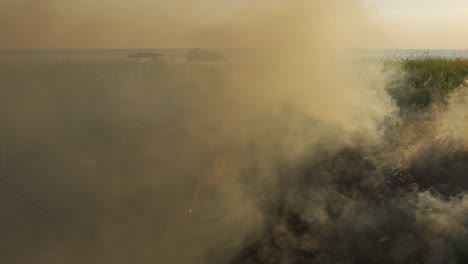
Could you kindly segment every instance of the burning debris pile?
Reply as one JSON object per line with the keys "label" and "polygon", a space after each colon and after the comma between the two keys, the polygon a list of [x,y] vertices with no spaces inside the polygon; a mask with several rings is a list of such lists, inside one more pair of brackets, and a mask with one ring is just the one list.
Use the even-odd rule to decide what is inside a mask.
{"label": "burning debris pile", "polygon": [[468,219],[466,212],[468,200],[462,193],[468,189],[468,181],[466,177],[468,158],[467,151],[442,153],[431,148],[416,155],[406,168],[387,169],[380,160],[371,158],[369,151],[358,148],[346,147],[334,153],[326,153],[312,162],[291,169],[283,170],[279,186],[280,193],[274,200],[263,199],[262,203],[264,219],[264,228],[252,236],[244,248],[232,263],[238,264],[245,263],[465,263],[468,259],[468,239],[467,235]]}

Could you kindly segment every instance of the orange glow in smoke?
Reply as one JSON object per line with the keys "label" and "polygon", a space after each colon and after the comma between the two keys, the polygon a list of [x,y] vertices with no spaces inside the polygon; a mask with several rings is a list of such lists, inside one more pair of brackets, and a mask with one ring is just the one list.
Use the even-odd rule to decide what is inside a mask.
{"label": "orange glow in smoke", "polygon": [[[224,169],[226,158],[224,154],[219,161],[219,164],[217,161],[215,164],[215,169],[213,174],[208,180],[208,186],[212,187],[216,185],[224,174]],[[200,182],[201,182],[199,177],[196,177],[195,189],[193,197],[194,200],[198,200],[200,196]],[[188,211],[188,215],[190,216],[193,214],[193,210],[190,208]]]}
{"label": "orange glow in smoke", "polygon": [[219,166],[220,167],[216,168],[214,173],[212,177],[208,180],[209,185],[214,185],[218,183],[224,172],[224,167],[226,158],[227,157],[223,156],[220,161]]}

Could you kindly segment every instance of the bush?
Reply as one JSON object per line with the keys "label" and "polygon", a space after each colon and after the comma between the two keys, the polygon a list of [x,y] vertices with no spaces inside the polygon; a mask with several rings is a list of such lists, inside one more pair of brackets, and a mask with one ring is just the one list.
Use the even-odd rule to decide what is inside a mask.
{"label": "bush", "polygon": [[412,57],[386,61],[387,70],[395,66],[401,69],[398,75],[394,77],[387,87],[389,94],[394,98],[402,113],[411,113],[425,108],[436,100],[445,100],[447,94],[454,89],[465,84],[468,73],[468,59],[464,58],[449,58],[424,56],[422,57]]}

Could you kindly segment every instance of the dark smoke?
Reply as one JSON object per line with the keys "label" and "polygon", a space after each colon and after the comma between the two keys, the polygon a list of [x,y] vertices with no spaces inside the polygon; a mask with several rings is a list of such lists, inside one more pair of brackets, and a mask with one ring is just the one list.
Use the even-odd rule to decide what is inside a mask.
{"label": "dark smoke", "polygon": [[465,263],[468,257],[466,250],[468,243],[466,230],[468,222],[466,209],[467,200],[464,194],[468,188],[465,169],[468,158],[466,151],[448,151],[443,146],[433,146],[415,156],[408,168],[391,168],[374,153],[360,147],[347,147],[332,153],[321,153],[320,158],[314,158],[295,168],[283,169],[277,189],[280,193],[275,199],[264,201],[264,228],[246,242],[244,249],[232,263]]}

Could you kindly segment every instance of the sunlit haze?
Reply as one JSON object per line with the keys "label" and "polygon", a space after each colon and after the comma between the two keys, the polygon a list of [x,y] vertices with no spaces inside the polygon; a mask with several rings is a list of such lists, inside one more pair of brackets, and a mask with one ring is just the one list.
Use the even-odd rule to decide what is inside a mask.
{"label": "sunlit haze", "polygon": [[[248,45],[237,41],[234,35],[259,23],[252,14],[257,9],[264,11],[275,7],[279,1],[258,1],[253,3],[249,1],[219,1],[205,0],[188,3],[187,1],[138,0],[132,1],[59,1],[5,0],[0,3],[0,48],[180,48],[197,46],[212,47],[239,47]],[[369,21],[379,30],[379,41],[370,41],[365,44],[360,44],[362,48],[444,49],[463,48],[468,47],[468,23],[465,23],[468,12],[468,1],[456,0],[415,0],[411,1],[397,0],[366,0]]]}
{"label": "sunlit haze", "polygon": [[465,22],[468,15],[468,1],[460,0],[413,0],[409,1],[401,0],[376,0],[369,4],[375,11],[375,15],[380,21],[389,41],[384,47],[389,48],[402,48],[407,49],[411,48],[428,49],[447,49],[468,48],[468,23]]}

